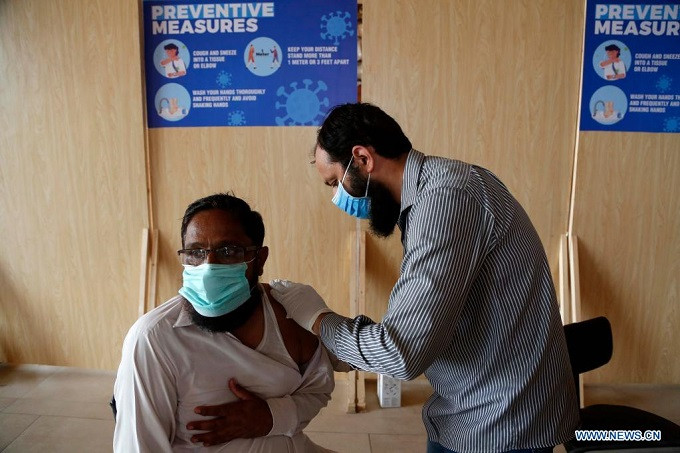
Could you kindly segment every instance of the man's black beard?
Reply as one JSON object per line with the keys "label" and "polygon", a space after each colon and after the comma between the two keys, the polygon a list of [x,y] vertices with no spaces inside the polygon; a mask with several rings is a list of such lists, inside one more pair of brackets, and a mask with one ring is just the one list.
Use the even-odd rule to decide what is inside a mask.
{"label": "man's black beard", "polygon": [[258,285],[256,283],[251,292],[251,297],[245,302],[233,311],[218,317],[209,317],[201,315],[196,311],[190,302],[185,299],[183,307],[190,315],[193,323],[203,330],[211,332],[231,332],[240,327],[248,321],[255,311],[261,301],[261,293]]}
{"label": "man's black beard", "polygon": [[[401,209],[400,203],[396,202],[389,191],[386,186],[378,182],[371,181],[368,190],[367,196],[370,197],[371,203],[370,211],[369,215],[370,229],[375,235],[386,238],[392,234],[398,221]],[[365,193],[369,178],[361,176],[354,168],[350,168],[351,181],[350,188],[354,194]]]}

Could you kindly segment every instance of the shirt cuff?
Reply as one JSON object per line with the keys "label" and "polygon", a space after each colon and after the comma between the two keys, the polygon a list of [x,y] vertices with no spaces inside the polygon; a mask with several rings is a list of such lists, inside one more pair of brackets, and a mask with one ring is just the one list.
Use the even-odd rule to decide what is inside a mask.
{"label": "shirt cuff", "polygon": [[337,350],[336,346],[335,335],[339,327],[347,318],[344,317],[335,313],[329,313],[320,321],[320,337],[325,346],[333,353],[337,355]]}
{"label": "shirt cuff", "polygon": [[296,434],[299,423],[297,413],[297,408],[291,396],[287,395],[280,398],[271,398],[266,400],[272,415],[272,428],[268,435],[284,435],[291,437]]}

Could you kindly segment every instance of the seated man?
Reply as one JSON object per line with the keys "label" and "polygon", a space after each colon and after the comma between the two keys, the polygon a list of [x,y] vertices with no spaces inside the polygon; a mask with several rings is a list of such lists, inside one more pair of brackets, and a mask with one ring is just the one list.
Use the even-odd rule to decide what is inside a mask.
{"label": "seated man", "polygon": [[333,370],[328,354],[316,337],[286,317],[282,306],[269,296],[269,286],[257,283],[268,255],[268,248],[263,246],[264,228],[261,216],[244,201],[231,195],[217,194],[196,201],[189,205],[183,217],[181,229],[182,248],[178,252],[184,268],[183,285],[178,295],[141,317],[131,328],[124,342],[121,361],[114,388],[117,411],[113,446],[115,452],[168,452],[200,449],[213,443],[213,434],[195,430],[215,430],[210,421],[196,421],[211,408],[196,407],[219,402],[231,402],[233,412],[220,414],[231,421],[223,424],[230,433],[220,432],[220,438],[234,439],[207,450],[225,452],[324,452],[301,431],[327,402],[334,387]]}

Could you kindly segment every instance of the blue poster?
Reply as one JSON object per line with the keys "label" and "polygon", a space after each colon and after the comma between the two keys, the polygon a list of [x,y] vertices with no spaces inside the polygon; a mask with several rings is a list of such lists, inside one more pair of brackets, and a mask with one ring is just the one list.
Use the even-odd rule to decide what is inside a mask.
{"label": "blue poster", "polygon": [[601,0],[587,0],[580,130],[657,132],[680,133],[680,1],[669,1],[637,0],[630,3]]}
{"label": "blue poster", "polygon": [[240,126],[293,126],[318,125],[332,106],[357,101],[357,0],[295,0],[241,3],[237,2],[181,1],[143,0],[147,114],[149,127]]}

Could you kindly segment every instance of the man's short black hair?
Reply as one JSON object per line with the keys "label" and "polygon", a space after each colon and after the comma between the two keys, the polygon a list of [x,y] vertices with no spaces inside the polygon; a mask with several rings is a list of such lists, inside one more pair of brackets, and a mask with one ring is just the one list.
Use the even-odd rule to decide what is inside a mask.
{"label": "man's short black hair", "polygon": [[617,53],[617,57],[621,56],[620,55],[620,49],[617,45],[613,44],[611,44],[605,47],[606,52],[607,51],[616,51]]}
{"label": "man's short black hair", "polygon": [[186,232],[188,225],[194,216],[199,212],[212,209],[220,209],[232,215],[242,226],[246,235],[253,241],[254,245],[261,246],[263,245],[265,230],[262,217],[258,212],[251,209],[248,203],[230,193],[217,193],[197,200],[191,203],[187,208],[182,219],[181,234],[182,245],[184,248],[184,241]]}
{"label": "man's short black hair", "polygon": [[408,152],[412,149],[411,143],[395,120],[378,107],[368,103],[352,103],[336,106],[330,111],[317,133],[317,145],[328,153],[332,162],[340,162],[343,166],[347,166],[352,155],[351,151],[354,146],[372,146],[379,155],[389,158],[396,158]]}
{"label": "man's short black hair", "polygon": [[166,50],[174,50],[178,52],[179,49],[177,45],[173,43],[170,43],[164,46],[165,51]]}

